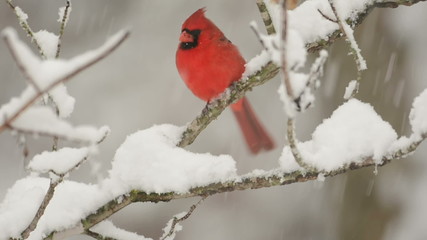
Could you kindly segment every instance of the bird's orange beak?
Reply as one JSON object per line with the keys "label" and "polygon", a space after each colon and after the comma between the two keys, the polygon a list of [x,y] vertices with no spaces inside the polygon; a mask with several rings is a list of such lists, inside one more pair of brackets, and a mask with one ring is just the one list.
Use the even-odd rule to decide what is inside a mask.
{"label": "bird's orange beak", "polygon": [[194,36],[186,31],[183,31],[180,36],[179,41],[182,42],[194,42]]}

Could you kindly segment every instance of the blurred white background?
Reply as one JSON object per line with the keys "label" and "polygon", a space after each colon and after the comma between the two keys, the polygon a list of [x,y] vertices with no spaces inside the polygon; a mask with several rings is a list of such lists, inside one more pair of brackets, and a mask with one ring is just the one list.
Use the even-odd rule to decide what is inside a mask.
{"label": "blurred white background", "polygon": [[[123,28],[130,28],[133,34],[116,52],[90,69],[83,72],[67,84],[69,92],[78,101],[70,121],[75,124],[108,125],[113,131],[102,145],[98,156],[72,174],[72,180],[95,183],[107,175],[115,151],[129,134],[156,124],[167,123],[183,125],[192,120],[206,104],[194,97],[181,80],[175,68],[175,54],[182,22],[197,9],[207,6],[207,14],[239,48],[246,60],[258,54],[262,48],[247,24],[253,19],[263,26],[254,0],[214,1],[199,0],[153,1],[73,0],[70,19],[63,38],[61,57],[68,58],[101,45],[110,35]],[[328,179],[324,182],[309,182],[274,188],[221,194],[208,198],[184,224],[184,230],[176,235],[178,239],[427,239],[425,224],[427,190],[424,186],[427,181],[426,159],[427,149],[424,143],[413,156],[380,168],[377,176],[373,174],[373,168],[360,170]],[[423,30],[427,21],[427,3],[422,3],[409,7],[374,10],[356,31],[356,36],[369,67],[364,74],[359,98],[372,104],[385,120],[389,121],[399,134],[409,133],[407,116],[410,110],[412,99],[427,87],[426,77],[427,32]],[[244,144],[243,139],[232,114],[227,110],[201,134],[189,149],[193,151],[230,154],[236,159],[239,173],[245,173],[255,169],[270,169],[276,167],[284,141],[285,118],[277,92],[280,79],[275,79],[253,90],[248,96],[257,113],[274,137],[278,146],[274,151],[251,157]],[[331,55],[326,67],[326,75],[317,96],[316,106],[298,118],[297,133],[300,140],[307,140],[317,125],[342,103],[345,85],[356,77],[355,66],[344,40],[339,40],[329,49]],[[187,209],[199,199],[186,199],[165,203],[138,203],[124,209],[113,216],[112,220],[120,227],[157,239],[166,222],[174,215]],[[3,198],[8,188],[18,179],[27,175],[25,168],[28,159],[24,159],[16,137],[4,131],[0,136],[0,197]],[[13,1],[29,15],[29,22],[34,31],[45,29],[57,33],[59,27],[57,11],[66,1],[41,0],[35,1]],[[17,68],[4,44],[0,42],[0,105],[19,94],[25,85],[24,79]],[[0,29],[11,26],[17,29],[21,37],[30,44],[12,11],[5,2],[0,2]],[[30,156],[50,148],[52,139],[27,137]],[[94,175],[93,170],[98,163],[102,166]]]}

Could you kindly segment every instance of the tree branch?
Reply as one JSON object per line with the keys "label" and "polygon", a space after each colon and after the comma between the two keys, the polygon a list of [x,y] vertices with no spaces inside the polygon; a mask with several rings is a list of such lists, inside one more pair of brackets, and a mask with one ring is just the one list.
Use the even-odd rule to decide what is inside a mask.
{"label": "tree branch", "polygon": [[[174,216],[172,220],[171,218],[172,223],[171,224],[170,229],[167,233],[165,232],[163,236],[159,239],[161,240],[165,240],[172,236],[177,232],[176,228],[177,224],[184,221],[190,217],[193,212],[208,196],[203,196],[197,203],[192,205],[187,213],[186,213],[181,217]],[[165,228],[166,231],[168,226],[166,227]]]}
{"label": "tree branch", "polygon": [[[17,111],[10,116],[7,116],[2,125],[0,125],[0,132],[9,127],[13,121],[17,118],[29,107],[38,99],[44,94],[48,92],[61,83],[63,83],[69,80],[76,75],[103,59],[111,53],[126,40],[130,33],[131,32],[127,31],[116,41],[110,46],[93,58],[88,60],[85,64],[78,67],[73,71],[58,79],[54,81],[37,93],[23,104]],[[7,42],[9,36],[6,35],[4,38]],[[23,65],[22,62],[17,62],[18,65]],[[21,70],[26,72],[25,67]]]}
{"label": "tree branch", "polygon": [[61,21],[59,33],[58,38],[57,50],[56,53],[55,58],[58,58],[60,54],[61,46],[61,42],[63,34],[64,34],[65,26],[68,20],[68,14],[70,10],[71,5],[70,0],[66,0],[66,5],[64,8],[63,16]]}
{"label": "tree branch", "polygon": [[276,33],[271,17],[266,5],[265,4],[263,0],[257,0],[256,3],[258,7],[260,13],[264,24],[268,35],[271,35]]}
{"label": "tree branch", "polygon": [[32,43],[33,41],[35,45],[39,51],[40,54],[45,60],[46,56],[41,46],[38,42],[36,38],[34,37],[34,33],[28,23],[26,19],[21,18],[21,16],[18,11],[23,11],[18,7],[13,5],[11,1],[12,0],[5,0],[8,5],[13,9],[16,16],[17,17],[22,28],[27,34],[31,39]]}
{"label": "tree branch", "polygon": [[376,163],[372,157],[367,157],[357,163],[352,163],[335,170],[327,172],[323,171],[319,171],[312,168],[292,172],[288,173],[284,172],[280,169],[274,169],[255,176],[251,175],[244,175],[230,181],[219,183],[213,183],[206,186],[192,188],[186,193],[181,194],[173,192],[161,193],[147,193],[143,191],[134,190],[127,194],[122,195],[113,200],[101,207],[94,213],[82,220],[83,229],[89,229],[93,226],[102,221],[121,209],[134,202],[167,202],[176,199],[180,199],[201,196],[210,196],[216,194],[240,190],[244,190],[266,188],[277,186],[287,185],[298,182],[305,182],[318,179],[319,175],[323,177],[331,177],[354,170],[374,166],[383,166],[394,160],[400,159],[415,151],[419,145],[423,142],[427,136],[425,133],[422,138],[413,142],[406,148],[397,150],[383,158],[380,164]]}
{"label": "tree branch", "polygon": [[[271,62],[268,62],[261,70],[244,80],[239,81],[228,88],[230,95],[224,95],[208,104],[204,110],[188,125],[182,136],[181,140],[176,146],[183,147],[192,144],[197,137],[209,124],[211,122],[219,116],[226,107],[244,96],[246,92],[252,90],[252,88],[265,83],[276,76],[279,70],[278,66]],[[359,25],[372,10],[376,8],[396,7],[402,5],[409,6],[422,1],[427,1],[427,0],[392,0],[394,1],[380,2],[375,2],[370,5],[368,5],[364,11],[358,13],[354,19],[346,19],[350,26],[354,26]],[[316,52],[331,44],[340,37],[341,30],[336,30],[326,39],[317,40],[313,42],[306,44],[306,47],[309,52]],[[264,7],[262,11],[268,11]]]}
{"label": "tree branch", "polygon": [[62,182],[63,178],[60,178],[60,179],[56,181],[50,180],[50,184],[48,190],[33,219],[26,229],[21,233],[22,240],[23,239],[27,239],[32,231],[35,229],[40,219],[43,215],[48,205],[54,194],[56,188],[58,184]]}
{"label": "tree branch", "polygon": [[[390,1],[384,0],[386,1],[378,1],[374,2],[369,5],[367,5],[365,10],[361,12],[358,12],[356,16],[352,19],[346,19],[346,22],[351,26],[355,26],[360,25],[363,21],[370,13],[373,9],[378,8],[396,8],[400,6],[411,6],[417,3],[427,1],[427,0],[388,0]],[[306,44],[307,50],[310,52],[316,52],[330,45],[338,39],[342,37],[340,30],[336,30],[327,37],[327,39],[322,39]]]}

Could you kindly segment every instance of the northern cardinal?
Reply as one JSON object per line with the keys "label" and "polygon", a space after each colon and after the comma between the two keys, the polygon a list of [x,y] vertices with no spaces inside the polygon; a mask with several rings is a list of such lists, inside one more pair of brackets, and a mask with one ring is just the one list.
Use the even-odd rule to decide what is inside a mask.
{"label": "northern cardinal", "polygon": [[[189,89],[198,97],[207,102],[216,97],[226,89],[231,83],[240,79],[245,69],[245,61],[236,46],[227,39],[222,32],[215,24],[205,17],[205,9],[203,8],[195,12],[183,23],[179,40],[180,42],[176,54],[176,65],[179,73]],[[245,96],[242,99],[230,106],[239,124],[251,153],[257,154],[261,149],[269,150],[274,148],[274,143],[256,116]]]}

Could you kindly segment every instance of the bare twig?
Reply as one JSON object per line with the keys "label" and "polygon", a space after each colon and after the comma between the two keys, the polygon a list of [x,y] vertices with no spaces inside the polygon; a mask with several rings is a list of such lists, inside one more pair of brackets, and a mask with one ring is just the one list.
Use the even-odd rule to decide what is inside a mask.
{"label": "bare twig", "polygon": [[271,35],[276,33],[271,17],[266,5],[265,4],[263,0],[257,0],[256,2],[264,24],[268,35]]}
{"label": "bare twig", "polygon": [[305,163],[297,146],[298,140],[296,139],[295,128],[294,118],[289,117],[287,123],[287,137],[289,142],[289,146],[291,150],[293,156],[298,165],[305,170],[312,171],[316,171],[315,167],[308,165],[310,164]]}
{"label": "bare twig", "polygon": [[184,221],[189,218],[198,205],[199,205],[209,196],[203,196],[197,203],[192,205],[187,213],[183,216],[179,218],[178,218],[175,216],[172,220],[172,221],[169,232],[161,237],[160,240],[164,240],[173,235],[176,231],[175,229],[177,224]]}
{"label": "bare twig", "polygon": [[338,25],[338,20],[330,18],[330,17],[325,14],[319,9],[316,10],[323,16],[321,17],[323,17],[328,20],[334,23],[337,23]]}
{"label": "bare twig", "polygon": [[283,76],[283,81],[287,96],[291,99],[294,99],[294,95],[292,87],[290,81],[288,69],[286,56],[287,48],[287,31],[288,26],[287,13],[287,0],[282,0],[282,19],[281,40],[280,48],[281,56],[281,68]]}
{"label": "bare twig", "polygon": [[[65,82],[69,80],[76,75],[86,69],[98,62],[107,56],[115,50],[128,37],[130,33],[127,31],[112,45],[106,49],[96,57],[87,62],[86,64],[79,67],[65,76],[53,82],[41,91],[36,94],[31,98],[19,109],[15,113],[10,116],[8,116],[4,123],[0,127],[0,132],[7,128],[8,124],[9,125],[18,117],[30,106],[45,93],[49,92],[52,89],[59,84]],[[22,64],[23,63],[17,63]]]}

